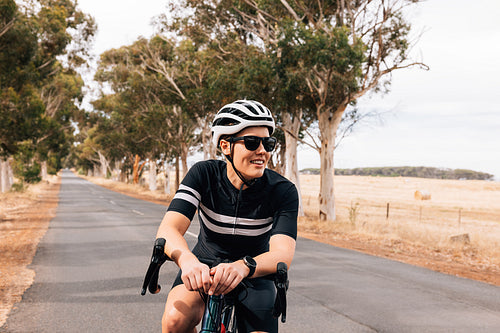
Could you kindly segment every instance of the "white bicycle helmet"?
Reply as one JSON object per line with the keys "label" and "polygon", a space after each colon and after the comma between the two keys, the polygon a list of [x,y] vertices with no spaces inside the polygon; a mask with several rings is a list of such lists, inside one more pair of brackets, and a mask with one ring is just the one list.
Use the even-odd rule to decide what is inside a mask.
{"label": "white bicycle helmet", "polygon": [[214,145],[218,146],[221,136],[226,135],[233,135],[248,127],[259,126],[263,126],[268,127],[271,136],[274,131],[276,125],[269,109],[257,101],[249,100],[239,100],[221,107],[214,119],[212,127],[213,141]]}

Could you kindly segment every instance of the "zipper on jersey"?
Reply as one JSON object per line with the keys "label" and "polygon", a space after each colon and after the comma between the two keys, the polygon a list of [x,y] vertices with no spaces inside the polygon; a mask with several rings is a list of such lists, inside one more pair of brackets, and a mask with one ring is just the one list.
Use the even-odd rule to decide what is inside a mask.
{"label": "zipper on jersey", "polygon": [[232,234],[235,235],[236,228],[238,216],[239,206],[239,204],[241,200],[242,191],[245,184],[242,184],[238,193],[236,201],[235,214],[233,226],[233,230]]}

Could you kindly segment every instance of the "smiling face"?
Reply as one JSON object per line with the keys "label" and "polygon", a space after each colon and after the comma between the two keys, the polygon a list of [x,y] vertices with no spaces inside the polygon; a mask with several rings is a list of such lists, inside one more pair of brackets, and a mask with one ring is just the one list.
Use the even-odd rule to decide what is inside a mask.
{"label": "smiling face", "polygon": [[[265,170],[267,164],[270,158],[271,154],[265,150],[261,142],[258,148],[254,151],[250,151],[246,148],[243,140],[233,142],[233,156],[234,165],[246,180],[249,180],[261,177]],[[269,130],[265,127],[248,127],[237,134],[233,137],[253,136],[264,137],[269,137]],[[241,186],[242,182],[236,174],[229,162],[228,165],[228,177],[235,187]],[[220,145],[224,155],[231,155],[230,143],[224,140],[221,140]]]}

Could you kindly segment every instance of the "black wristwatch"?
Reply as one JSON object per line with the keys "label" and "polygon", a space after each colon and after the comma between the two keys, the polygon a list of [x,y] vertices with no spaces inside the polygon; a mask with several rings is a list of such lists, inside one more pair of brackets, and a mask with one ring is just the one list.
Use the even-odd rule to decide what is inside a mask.
{"label": "black wristwatch", "polygon": [[257,265],[255,260],[250,256],[246,256],[242,259],[245,264],[250,270],[248,275],[247,276],[247,277],[251,277],[255,272],[256,268]]}

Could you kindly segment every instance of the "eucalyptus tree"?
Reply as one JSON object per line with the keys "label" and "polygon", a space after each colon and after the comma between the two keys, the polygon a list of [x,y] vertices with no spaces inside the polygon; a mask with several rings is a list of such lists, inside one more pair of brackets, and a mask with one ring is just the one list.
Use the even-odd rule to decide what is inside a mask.
{"label": "eucalyptus tree", "polygon": [[[333,157],[338,126],[347,107],[369,91],[387,91],[390,84],[391,74],[394,70],[415,66],[426,68],[424,64],[412,61],[409,57],[408,51],[412,43],[409,36],[411,26],[404,16],[405,9],[419,0],[375,0],[301,1],[294,0],[266,1],[243,0],[239,1],[213,1],[209,7],[203,6],[220,15],[239,29],[247,32],[256,38],[267,48],[275,51],[280,59],[291,59],[285,71],[296,71],[307,85],[307,94],[313,102],[319,127],[321,145],[320,150],[321,172],[320,200],[319,217],[324,220],[335,220],[334,187],[333,177],[334,173]],[[190,4],[197,5],[206,2],[192,0]]]}
{"label": "eucalyptus tree", "polygon": [[[165,122],[162,126],[167,129],[167,139],[173,147],[169,151],[176,154],[176,160],[182,162],[183,173],[186,174],[188,169],[187,160],[189,149],[193,144],[195,136],[193,134],[196,128],[198,120],[195,112],[185,108],[186,97],[187,91],[193,87],[193,81],[189,81],[186,77],[188,73],[185,67],[189,68],[189,63],[194,62],[191,58],[192,52],[186,43],[179,44],[174,40],[161,36],[154,36],[149,42],[145,43],[144,47],[140,49],[141,67],[141,73],[147,73],[157,87],[148,91],[148,96],[168,114],[163,118]],[[160,128],[150,134],[161,132]],[[203,71],[199,74],[203,77]],[[176,179],[177,184],[180,179]]]}
{"label": "eucalyptus tree", "polygon": [[[178,46],[174,43],[161,37],[155,36],[149,40],[142,38],[131,45],[107,51],[101,55],[99,67],[95,77],[98,82],[106,83],[112,92],[107,94],[103,93],[100,99],[93,103],[96,110],[104,111],[113,124],[116,137],[120,137],[123,148],[122,154],[133,168],[134,180],[138,181],[139,159],[149,160],[150,172],[156,175],[156,161],[160,158],[182,160],[184,170],[187,171],[187,156],[196,123],[191,116],[182,110],[186,88],[189,84],[182,74],[182,67],[179,63],[183,61],[182,52],[177,50]],[[108,150],[113,146],[105,145]],[[109,130],[101,125],[103,130]]]}
{"label": "eucalyptus tree", "polygon": [[[100,150],[94,149],[93,159],[97,160],[100,153],[104,155],[109,162],[117,164],[124,162],[122,172],[131,169],[135,183],[138,179],[139,170],[133,165],[137,155],[141,158],[152,158],[155,144],[147,134],[149,130],[144,119],[148,117],[149,106],[151,101],[147,94],[153,82],[144,78],[145,74],[141,71],[141,48],[148,40],[142,39],[129,46],[108,50],[102,54],[95,77],[96,81],[102,83],[107,89],[111,89],[111,93],[103,93],[99,99],[93,102],[94,109],[104,114],[95,125],[95,130],[89,132],[89,136],[95,136]],[[93,155],[86,155],[87,159]]]}
{"label": "eucalyptus tree", "polygon": [[81,95],[81,80],[74,69],[85,63],[89,44],[95,31],[95,24],[92,18],[79,10],[74,0],[37,0],[26,2],[16,2],[12,0],[0,0],[0,120],[2,124],[0,131],[0,156],[12,156],[18,153],[21,164],[34,164],[33,159],[45,160],[48,158],[54,168],[60,167],[62,157],[69,151],[68,146],[73,130],[69,124]]}
{"label": "eucalyptus tree", "polygon": [[160,15],[157,19],[157,26],[163,36],[174,36],[179,47],[180,55],[184,61],[179,63],[179,78],[187,85],[183,89],[185,97],[183,101],[183,109],[187,109],[190,114],[197,118],[200,135],[200,140],[205,159],[215,157],[216,148],[211,142],[211,133],[210,126],[215,113],[221,106],[241,97],[238,90],[242,82],[238,82],[238,75],[244,68],[241,59],[245,58],[247,49],[239,43],[237,34],[232,33],[226,33],[223,26],[210,24],[211,18],[204,15],[202,11],[194,13],[187,13],[190,1],[170,1],[168,15]]}
{"label": "eucalyptus tree", "polygon": [[275,134],[278,138],[280,143],[270,163],[270,167],[288,176],[297,186],[300,191],[297,163],[296,164],[297,143],[303,123],[310,121],[311,117],[306,115],[310,108],[308,103],[310,100],[304,92],[306,88],[303,78],[297,77],[295,72],[285,71],[285,65],[290,61],[280,57],[280,53],[259,41],[256,35],[244,28],[238,12],[231,1],[205,1],[188,0],[172,2],[169,13],[176,13],[170,27],[207,48],[212,48],[217,56],[221,61],[220,69],[211,69],[223,80],[216,80],[211,86],[212,96],[220,96],[221,105],[233,99],[247,98],[259,100],[272,109],[277,118],[278,128]]}

